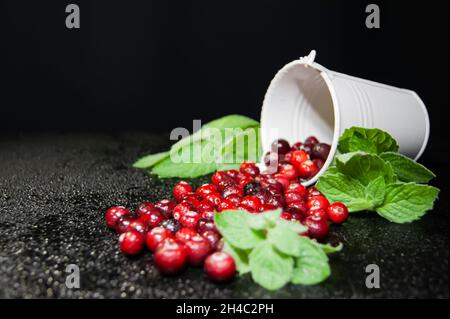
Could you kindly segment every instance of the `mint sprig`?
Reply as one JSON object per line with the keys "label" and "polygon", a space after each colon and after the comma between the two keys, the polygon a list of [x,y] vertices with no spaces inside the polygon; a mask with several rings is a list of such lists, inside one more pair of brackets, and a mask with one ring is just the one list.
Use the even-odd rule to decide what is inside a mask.
{"label": "mint sprig", "polygon": [[421,184],[429,181],[436,176],[422,165],[398,153],[398,144],[389,134],[378,129],[368,129],[356,127],[345,130],[339,141],[338,148],[341,154],[336,157],[334,163],[319,180],[316,186],[331,202],[342,202],[348,206],[350,212],[356,212],[366,210],[376,211],[379,215],[392,222],[405,223],[417,220],[432,208],[439,192],[437,188]]}
{"label": "mint sprig", "polygon": [[240,276],[249,272],[254,281],[268,290],[276,290],[289,283],[308,285],[320,283],[328,277],[331,272],[326,254],[342,250],[342,245],[335,247],[318,243],[314,240],[298,235],[305,232],[307,228],[299,223],[280,219],[281,210],[268,211],[260,214],[251,214],[245,211],[235,210],[215,214],[214,219],[216,225],[225,240],[224,251],[228,252],[234,259]]}

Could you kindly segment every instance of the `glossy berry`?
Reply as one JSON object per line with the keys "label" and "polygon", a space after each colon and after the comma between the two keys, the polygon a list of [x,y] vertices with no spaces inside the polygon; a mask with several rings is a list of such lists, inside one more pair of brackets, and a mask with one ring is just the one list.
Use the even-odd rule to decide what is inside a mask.
{"label": "glossy berry", "polygon": [[207,230],[200,233],[202,237],[206,239],[209,243],[212,250],[217,250],[220,239],[220,235],[216,232],[211,230]]}
{"label": "glossy berry", "polygon": [[324,196],[320,195],[318,196],[313,196],[309,198],[307,202],[307,206],[310,210],[319,209],[327,209],[327,208],[329,205],[329,201]]}
{"label": "glossy berry", "polygon": [[195,193],[189,193],[184,196],[182,201],[180,202],[182,203],[186,203],[190,204],[195,207],[199,206],[201,203],[203,199],[202,196],[199,195]]}
{"label": "glossy berry", "polygon": [[291,148],[289,144],[290,143],[283,139],[278,139],[274,141],[271,146],[271,150],[278,153],[279,154],[283,155],[289,152]]}
{"label": "glossy berry", "polygon": [[242,197],[238,195],[230,195],[226,197],[227,200],[233,203],[235,207],[238,207],[240,204]]}
{"label": "glossy berry", "polygon": [[134,220],[132,221],[131,221],[127,229],[127,231],[136,231],[144,235],[147,233],[148,229],[148,225],[142,221],[140,220]]}
{"label": "glossy berry", "polygon": [[173,195],[175,199],[177,202],[181,202],[183,199],[185,195],[192,192],[192,188],[188,183],[184,181],[180,181],[173,189]]}
{"label": "glossy berry", "polygon": [[253,177],[259,176],[260,172],[259,168],[258,168],[254,162],[243,162],[240,166],[239,171],[243,174]]}
{"label": "glossy berry", "polygon": [[288,212],[283,212],[280,214],[280,218],[284,220],[290,220],[292,219],[292,215]]}
{"label": "glossy berry", "polygon": [[210,244],[208,240],[199,235],[193,237],[188,241],[186,242],[185,246],[187,253],[189,263],[194,266],[198,266],[202,265],[207,256],[211,253],[212,249]]}
{"label": "glossy berry", "polygon": [[307,197],[308,193],[308,191],[305,186],[304,186],[300,183],[296,181],[292,181],[287,188],[286,191],[294,191],[304,196],[305,197]]}
{"label": "glossy berry", "polygon": [[116,206],[108,209],[105,216],[105,220],[107,225],[110,229],[115,229],[117,221],[118,221],[120,217],[128,215],[131,215],[131,212],[124,207],[120,206]]}
{"label": "glossy berry", "polygon": [[173,234],[167,229],[163,227],[156,227],[147,233],[146,238],[146,245],[150,251],[154,252],[157,249],[158,245],[162,243],[165,239],[169,238],[173,238]]}
{"label": "glossy berry", "polygon": [[322,195],[320,191],[314,186],[312,186],[308,188],[308,197],[310,197],[315,196]]}
{"label": "glossy berry", "polygon": [[284,177],[289,181],[291,181],[297,178],[298,178],[299,174],[297,170],[294,165],[285,163],[287,164],[280,164],[278,171],[278,175],[280,175]]}
{"label": "glossy berry", "polygon": [[243,191],[245,196],[252,195],[254,195],[262,189],[261,184],[255,181],[253,181],[249,183],[244,187],[244,191]]}
{"label": "glossy berry", "polygon": [[[148,216],[149,217],[145,219],[147,224],[149,228],[153,228],[158,226],[167,218],[157,210],[153,210],[155,211],[150,212]],[[141,219],[142,221],[142,216]]]}
{"label": "glossy berry", "polygon": [[222,198],[219,193],[212,193],[207,195],[206,194],[204,201],[213,205],[213,207],[217,208],[222,200]]}
{"label": "glossy berry", "polygon": [[196,208],[191,204],[187,202],[180,202],[173,210],[173,219],[174,217],[177,221],[178,220],[185,214],[190,211],[196,211]]}
{"label": "glossy berry", "polygon": [[302,194],[292,190],[290,190],[284,193],[285,202],[288,203],[295,201],[304,201],[306,200],[306,196]]}
{"label": "glossy berry", "polygon": [[212,175],[212,179],[211,179],[213,184],[217,186],[218,185],[222,182],[225,181],[232,179],[227,175],[228,174],[224,171],[217,171]]}
{"label": "glossy berry", "polygon": [[119,247],[121,252],[126,255],[135,255],[142,251],[142,250],[144,246],[145,236],[139,232],[134,230],[130,230],[121,234],[119,237]]}
{"label": "glossy berry", "polygon": [[188,241],[193,237],[199,234],[193,229],[191,228],[182,228],[176,232],[175,237],[176,240],[181,243],[184,244]]}
{"label": "glossy berry", "polygon": [[296,143],[291,146],[291,150],[295,151],[297,150],[301,150],[303,144],[300,142],[298,142]]}
{"label": "glossy berry", "polygon": [[325,160],[327,159],[330,151],[331,147],[329,144],[323,143],[318,143],[314,145],[312,151],[312,158],[315,158]]}
{"label": "glossy berry", "polygon": [[227,174],[230,178],[235,179],[236,179],[239,173],[237,170],[229,170],[227,171],[226,172],[226,176]]}
{"label": "glossy berry", "polygon": [[318,171],[318,167],[317,166],[313,161],[309,160],[308,160],[306,161],[305,161],[298,166],[298,173],[299,177],[304,178],[302,179],[307,179],[311,178],[316,175]]}
{"label": "glossy berry", "polygon": [[325,163],[325,161],[321,159],[313,159],[313,163],[317,166],[317,170],[320,171],[324,165]]}
{"label": "glossy berry", "polygon": [[173,209],[175,208],[176,204],[177,203],[173,201],[168,199],[164,199],[157,202],[156,202],[154,206],[165,216],[163,217],[170,218],[172,215]]}
{"label": "glossy berry", "polygon": [[275,174],[274,178],[281,186],[282,184],[282,189],[287,189],[290,183],[290,181],[286,176],[279,174]]}
{"label": "glossy berry", "polygon": [[328,219],[328,215],[327,210],[319,208],[320,209],[309,210],[307,214],[310,216],[316,216],[322,219],[326,220]]}
{"label": "glossy berry", "polygon": [[301,215],[304,217],[306,217],[309,210],[304,201],[303,200],[301,201],[294,201],[287,204],[287,209],[291,214],[296,213]]}
{"label": "glossy berry", "polygon": [[165,228],[170,231],[173,235],[180,229],[182,228],[182,227],[181,223],[177,220],[173,219],[167,219],[161,223],[161,226]]}
{"label": "glossy berry", "polygon": [[216,228],[215,224],[212,220],[202,219],[204,218],[200,219],[197,225],[197,232],[201,234],[202,233],[205,231],[209,230],[211,231],[218,232],[217,228]]}
{"label": "glossy berry", "polygon": [[301,150],[296,151],[292,152],[291,160],[290,161],[293,165],[298,166],[305,161],[309,159],[307,153]]}
{"label": "glossy berry", "polygon": [[343,203],[337,202],[328,206],[327,211],[329,219],[334,223],[339,224],[340,224],[346,221],[348,217],[348,209]]}
{"label": "glossy berry", "polygon": [[155,206],[152,203],[148,202],[144,202],[140,204],[136,211],[136,214],[135,214],[137,218],[141,218],[144,215],[151,211],[153,211],[157,210]]}
{"label": "glossy berry", "polygon": [[133,220],[129,215],[124,215],[119,218],[116,224],[116,232],[117,234],[121,234],[127,231],[128,227]]}
{"label": "glossy berry", "polygon": [[328,235],[329,231],[329,226],[327,221],[323,218],[316,216],[310,216],[305,219],[305,224],[308,228],[308,232],[307,233],[309,237],[314,238],[318,240],[322,240],[323,239]]}
{"label": "glossy berry", "polygon": [[259,212],[262,207],[262,203],[258,197],[254,196],[245,196],[241,201],[240,206],[241,208],[250,212]]}
{"label": "glossy berry", "polygon": [[172,239],[168,238],[161,243],[157,248],[153,256],[154,264],[162,273],[167,274],[175,274],[179,272],[183,269],[187,262],[187,253],[185,247]]}
{"label": "glossy berry", "polygon": [[215,212],[213,211],[206,211],[202,213],[201,214],[202,219],[209,221],[213,221]]}
{"label": "glossy berry", "polygon": [[239,175],[237,179],[238,185],[239,187],[243,188],[249,183],[253,181],[253,178],[251,176],[242,174],[243,175]]}
{"label": "glossy berry", "polygon": [[220,212],[228,210],[232,210],[236,209],[236,208],[235,204],[231,201],[227,199],[222,199],[220,203],[217,208],[218,208],[219,213]]}
{"label": "glossy berry", "polygon": [[189,211],[185,213],[185,214],[181,216],[179,220],[183,227],[194,228],[198,225],[197,224],[201,218],[201,214],[197,212],[193,211]]}
{"label": "glossy berry", "polygon": [[232,185],[225,188],[222,193],[222,197],[225,198],[226,198],[231,195],[237,195],[240,197],[244,196],[244,190],[240,187],[236,185]]}
{"label": "glossy berry", "polygon": [[206,212],[213,212],[215,211],[214,207],[211,203],[203,201],[203,202],[198,205],[197,208],[198,212],[202,213],[202,214]]}
{"label": "glossy berry", "polygon": [[265,204],[270,202],[274,195],[273,195],[266,189],[262,189],[256,193],[255,196],[259,198],[261,202],[261,203]]}
{"label": "glossy berry", "polygon": [[231,256],[226,253],[222,252],[215,252],[206,258],[204,265],[204,269],[207,275],[213,280],[219,282],[223,282],[231,280],[235,275],[236,270],[236,266],[234,260]]}
{"label": "glossy berry", "polygon": [[319,143],[319,142],[317,138],[313,136],[310,136],[305,139],[304,144],[305,145],[313,147],[315,144]]}
{"label": "glossy berry", "polygon": [[196,191],[196,194],[202,196],[203,198],[207,195],[211,193],[215,193],[218,191],[216,186],[213,184],[203,184],[203,185],[199,187]]}

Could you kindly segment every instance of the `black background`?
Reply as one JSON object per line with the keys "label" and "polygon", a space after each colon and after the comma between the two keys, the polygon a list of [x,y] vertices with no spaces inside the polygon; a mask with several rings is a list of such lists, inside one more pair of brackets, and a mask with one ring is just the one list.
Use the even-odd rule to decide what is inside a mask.
{"label": "black background", "polygon": [[[177,126],[192,127],[192,119],[210,120],[228,113],[242,113],[258,119],[263,96],[271,79],[279,68],[315,48],[318,52],[317,61],[330,69],[388,84],[415,90],[424,101],[431,115],[432,127],[431,146],[439,156],[448,159],[448,143],[446,137],[448,130],[448,1],[375,1],[381,7],[381,30],[367,29],[365,25],[365,8],[369,1],[144,1],[2,1],[0,5],[0,33],[1,45],[0,62],[2,131],[46,130],[103,130],[134,129],[158,132],[168,131]],[[65,25],[65,6],[72,2],[77,3],[81,10],[81,29],[67,29]]]}

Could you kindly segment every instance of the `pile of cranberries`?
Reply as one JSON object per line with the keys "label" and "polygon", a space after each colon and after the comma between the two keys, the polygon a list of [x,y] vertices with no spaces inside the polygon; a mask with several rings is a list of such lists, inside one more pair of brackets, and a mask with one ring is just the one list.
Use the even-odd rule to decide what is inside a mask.
{"label": "pile of cranberries", "polygon": [[180,181],[173,189],[173,199],[163,199],[155,203],[143,202],[134,213],[121,206],[108,208],[105,219],[107,226],[120,234],[119,245],[121,252],[127,255],[135,255],[141,252],[145,246],[152,252],[155,265],[163,274],[174,274],[183,270],[187,265],[202,266],[209,277],[217,281],[227,281],[235,276],[236,266],[233,257],[222,251],[223,241],[213,221],[214,213],[238,209],[247,211],[254,214],[279,208],[283,209],[280,218],[299,222],[308,227],[307,233],[301,234],[322,241],[329,233],[329,221],[342,224],[348,217],[347,207],[341,203],[331,203],[313,186],[306,188],[300,182],[314,177],[326,159],[330,149],[329,145],[318,142],[316,138],[310,137],[303,143],[296,143],[291,147],[286,140],[276,140],[272,145],[272,151],[265,155],[271,166],[275,157],[278,165],[274,174],[262,173],[254,162],[243,162],[238,170],[221,171],[214,173],[210,184],[205,184],[194,190],[186,181]]}

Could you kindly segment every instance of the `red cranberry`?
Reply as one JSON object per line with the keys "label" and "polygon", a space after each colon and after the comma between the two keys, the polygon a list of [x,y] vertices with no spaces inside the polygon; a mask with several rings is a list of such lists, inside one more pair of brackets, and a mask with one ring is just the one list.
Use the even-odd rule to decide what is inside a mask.
{"label": "red cranberry", "polygon": [[253,181],[253,178],[248,175],[244,175],[242,176],[240,175],[237,179],[239,188],[240,187],[243,188],[249,183]]}
{"label": "red cranberry", "polygon": [[215,185],[211,184],[203,184],[203,185],[199,187],[196,191],[196,195],[197,194],[203,197],[203,198],[207,195],[212,193],[216,193],[217,192],[217,188]]}
{"label": "red cranberry", "polygon": [[225,198],[229,201],[232,202],[235,207],[238,207],[240,204],[242,197],[238,195],[229,195]]}
{"label": "red cranberry", "polygon": [[310,158],[312,155],[312,146],[303,144],[301,147],[301,151],[302,150],[308,154]]}
{"label": "red cranberry", "polygon": [[202,219],[199,220],[197,227],[197,232],[201,234],[202,233],[209,230],[211,231],[218,232],[214,222],[210,220],[207,220],[202,218]]}
{"label": "red cranberry", "polygon": [[136,231],[144,235],[147,233],[148,229],[148,227],[146,223],[145,223],[141,220],[132,220],[127,229],[127,233],[129,231]]}
{"label": "red cranberry", "polygon": [[286,192],[285,192],[284,196],[286,204],[294,201],[305,201],[306,197],[306,196],[302,194],[295,191],[290,190]]}
{"label": "red cranberry", "polygon": [[311,146],[311,147],[320,142],[318,140],[317,138],[313,136],[310,136],[306,138],[304,142],[304,145]]}
{"label": "red cranberry", "polygon": [[224,282],[232,279],[235,275],[236,270],[236,266],[234,260],[231,256],[226,253],[222,252],[215,252],[206,258],[204,265],[204,269],[206,273],[212,280],[220,282]]}
{"label": "red cranberry", "polygon": [[182,202],[176,206],[175,207],[173,210],[173,217],[177,220],[178,220],[185,214],[190,211],[194,211],[196,210],[194,206],[191,204],[186,202]]}
{"label": "red cranberry", "polygon": [[202,219],[210,221],[213,221],[214,220],[214,216],[215,212],[213,211],[206,211],[201,214]]}
{"label": "red cranberry", "polygon": [[273,206],[277,208],[284,207],[285,203],[285,202],[282,196],[272,196],[266,204],[272,205]]}
{"label": "red cranberry", "polygon": [[105,220],[107,225],[110,229],[115,229],[117,221],[118,221],[120,217],[125,216],[131,215],[131,212],[124,207],[120,206],[116,206],[108,209],[105,216]]}
{"label": "red cranberry", "polygon": [[236,207],[233,202],[227,199],[223,199],[220,203],[218,207],[218,211],[223,212],[221,211],[232,210],[236,209]]}
{"label": "red cranberry", "polygon": [[193,237],[199,234],[193,229],[191,228],[182,228],[176,232],[175,237],[176,240],[181,243],[184,244],[188,241]]}
{"label": "red cranberry", "polygon": [[[163,214],[162,214],[157,210],[151,212],[148,219],[147,218],[147,223],[148,227],[153,228],[158,226],[166,219]],[[141,219],[142,221],[142,216]]]}
{"label": "red cranberry", "polygon": [[316,196],[321,195],[322,195],[320,191],[318,190],[317,189],[315,186],[312,186],[308,188],[308,197]]}
{"label": "red cranberry", "polygon": [[297,150],[301,150],[301,148],[303,144],[300,142],[298,142],[296,143],[291,146],[291,150],[295,151]]}
{"label": "red cranberry", "polygon": [[282,214],[281,212],[280,218],[286,220],[290,220],[292,219],[292,215],[291,214],[287,212],[283,212]]}
{"label": "red cranberry", "polygon": [[307,214],[310,216],[316,216],[322,219],[327,220],[328,218],[328,214],[326,210],[324,209],[318,208],[320,209],[309,210]]}
{"label": "red cranberry", "polygon": [[231,195],[237,195],[241,197],[244,196],[244,192],[242,188],[236,185],[231,185],[223,190],[222,194],[223,198],[226,198]]}
{"label": "red cranberry", "polygon": [[230,178],[225,171],[218,171],[213,174],[211,179],[213,184],[217,186],[218,185],[222,182],[228,180],[230,180]]}
{"label": "red cranberry", "polygon": [[173,238],[173,234],[167,229],[163,227],[156,227],[147,233],[146,238],[146,244],[149,250],[153,252],[157,249],[158,245],[168,238]]}
{"label": "red cranberry", "polygon": [[233,179],[236,179],[239,173],[237,170],[229,170],[225,172],[227,173],[226,174]]}
{"label": "red cranberry", "polygon": [[156,210],[156,208],[152,203],[148,202],[142,202],[144,203],[140,204],[136,211],[136,217],[139,218],[146,214],[150,211],[152,211]]}
{"label": "red cranberry", "polygon": [[197,212],[193,211],[189,211],[182,215],[179,220],[183,227],[194,228],[196,227],[198,222],[201,218],[201,214]]}
{"label": "red cranberry", "polygon": [[321,159],[313,159],[313,163],[316,164],[317,168],[317,171],[321,170],[325,163],[325,161]]}
{"label": "red cranberry", "polygon": [[265,189],[261,189],[254,195],[260,199],[261,203],[266,204],[264,203],[269,203],[273,196],[269,191]]}
{"label": "red cranberry", "polygon": [[207,230],[201,233],[200,233],[202,237],[206,239],[209,243],[211,247],[213,250],[217,250],[220,239],[220,235],[216,232],[211,230]]}
{"label": "red cranberry", "polygon": [[255,181],[253,181],[249,183],[244,187],[244,195],[254,195],[262,189],[261,184]]}
{"label": "red cranberry", "polygon": [[210,244],[208,240],[199,235],[193,237],[188,241],[187,241],[185,245],[187,253],[188,259],[191,265],[198,266],[202,265],[207,256],[211,253],[212,249]]}
{"label": "red cranberry", "polygon": [[278,153],[283,155],[290,151],[291,147],[290,148],[289,142],[283,139],[278,139],[274,141],[271,146],[271,150]]}
{"label": "red cranberry", "polygon": [[340,224],[346,221],[348,217],[348,209],[343,203],[337,202],[328,206],[327,211],[329,219],[334,223],[339,224]]}
{"label": "red cranberry", "polygon": [[308,160],[306,161],[305,161],[298,166],[298,173],[300,177],[304,179],[308,179],[312,177],[317,174],[318,170],[317,166],[313,161],[309,160]]}
{"label": "red cranberry", "polygon": [[277,182],[282,185],[282,188],[285,189],[289,186],[290,182],[290,181],[286,176],[279,174],[275,174],[275,176],[274,177]]}
{"label": "red cranberry", "polygon": [[250,212],[258,212],[262,208],[262,204],[259,198],[255,196],[245,196],[241,201],[240,206],[241,208]]}
{"label": "red cranberry", "polygon": [[292,152],[292,156],[291,161],[290,161],[293,165],[298,166],[305,161],[309,159],[307,153],[301,150],[300,150]]}
{"label": "red cranberry", "polygon": [[144,244],[145,239],[144,235],[139,232],[134,230],[130,230],[121,234],[119,237],[119,244],[120,250],[123,254],[130,255],[135,255],[142,251]]}
{"label": "red cranberry", "polygon": [[279,161],[282,163],[291,163],[293,155],[293,151],[289,151],[289,152],[285,154],[283,159]]}
{"label": "red cranberry", "polygon": [[329,202],[324,196],[320,195],[318,196],[314,196],[309,198],[307,202],[307,206],[310,210],[319,209],[327,209],[328,205],[329,207]]}
{"label": "red cranberry", "polygon": [[240,166],[240,172],[243,174],[253,177],[259,176],[260,172],[259,168],[258,168],[254,162],[243,162]]}
{"label": "red cranberry", "polygon": [[120,217],[116,224],[116,232],[117,234],[121,234],[127,231],[128,227],[133,220],[134,219],[129,216],[125,215]]}
{"label": "red cranberry", "polygon": [[306,197],[307,197],[308,193],[308,192],[305,186],[304,186],[300,183],[296,181],[292,181],[287,188],[286,191],[294,191]]}
{"label": "red cranberry", "polygon": [[[260,179],[260,183],[262,187],[268,189],[271,187],[276,189],[281,193],[283,190],[283,186],[278,180],[273,177],[268,177],[270,176],[263,178]],[[288,182],[287,180],[283,178],[284,180]]]}
{"label": "red cranberry", "polygon": [[190,193],[192,192],[192,188],[188,183],[184,181],[181,181],[177,184],[176,184],[173,190],[173,195],[175,199],[177,202],[181,202],[186,194]]}
{"label": "red cranberry", "polygon": [[331,147],[329,144],[323,143],[318,143],[314,145],[312,151],[312,157],[315,158],[325,160],[327,159],[330,151]]}
{"label": "red cranberry", "polygon": [[274,210],[278,207],[282,207],[281,206],[277,206],[270,204],[263,204],[262,207],[262,211],[265,211]]}
{"label": "red cranberry", "polygon": [[203,201],[200,205],[197,206],[197,208],[198,212],[202,213],[209,212],[213,212],[215,211],[214,207],[211,203]]}
{"label": "red cranberry", "polygon": [[301,201],[294,201],[287,204],[288,211],[292,214],[295,213],[299,214],[303,216],[307,216],[308,208],[306,205],[306,204],[303,200]]}
{"label": "red cranberry", "polygon": [[159,201],[154,205],[164,216],[164,217],[168,218],[172,216],[173,209],[175,208],[176,204],[174,201],[168,199],[164,199]]}
{"label": "red cranberry", "polygon": [[182,227],[181,223],[177,220],[173,219],[167,219],[161,223],[161,226],[165,228],[171,232],[173,234],[175,234],[178,230],[182,228]]}
{"label": "red cranberry", "polygon": [[295,179],[298,178],[299,174],[296,168],[291,164],[280,164],[278,171],[278,174],[284,177],[288,180],[290,181]]}
{"label": "red cranberry", "polygon": [[324,239],[328,234],[329,232],[329,226],[327,221],[323,218],[316,216],[310,216],[305,219],[305,224],[308,228],[308,236],[315,239],[320,240]]}
{"label": "red cranberry", "polygon": [[185,247],[175,241],[175,240],[168,238],[161,243],[157,248],[153,256],[153,259],[156,266],[162,273],[169,274],[174,274],[179,272],[183,269],[186,264],[187,260],[187,253]]}
{"label": "red cranberry", "polygon": [[196,207],[201,204],[202,200],[203,200],[202,196],[199,195],[195,193],[189,193],[185,195],[182,201],[183,202],[188,203],[195,207]]}
{"label": "red cranberry", "polygon": [[206,196],[204,200],[204,201],[209,203],[214,206],[213,207],[217,208],[222,200],[222,198],[219,193],[212,193],[207,195]]}

